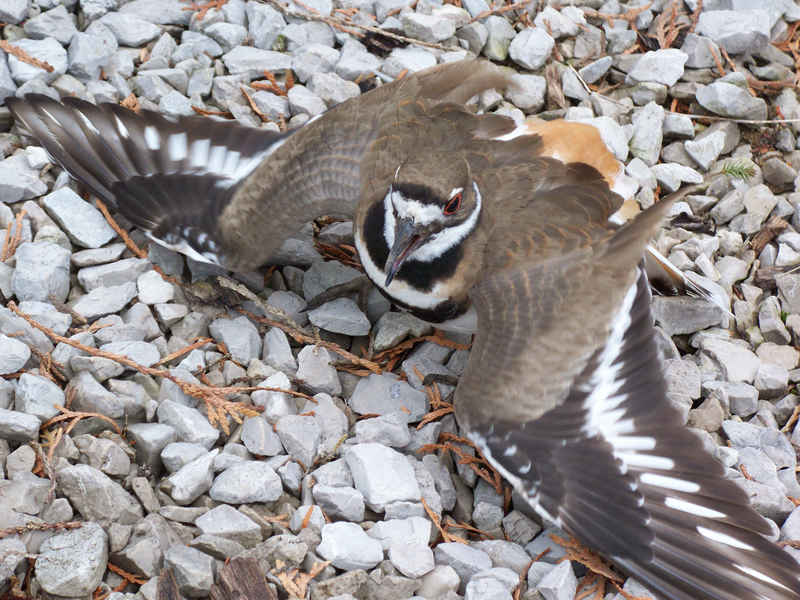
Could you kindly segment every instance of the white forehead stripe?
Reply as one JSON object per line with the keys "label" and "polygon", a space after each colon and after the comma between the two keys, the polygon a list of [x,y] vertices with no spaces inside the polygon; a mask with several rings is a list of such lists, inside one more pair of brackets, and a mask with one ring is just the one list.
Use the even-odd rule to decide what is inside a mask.
{"label": "white forehead stripe", "polygon": [[436,221],[444,222],[441,206],[434,204],[425,204],[413,199],[407,199],[398,191],[391,190],[389,194],[399,217],[412,220],[418,224],[424,225],[428,225]]}

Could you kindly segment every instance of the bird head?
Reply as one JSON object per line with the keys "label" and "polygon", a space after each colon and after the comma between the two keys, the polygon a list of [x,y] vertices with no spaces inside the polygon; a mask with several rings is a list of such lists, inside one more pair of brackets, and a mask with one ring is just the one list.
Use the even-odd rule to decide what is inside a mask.
{"label": "bird head", "polygon": [[479,220],[482,205],[480,190],[472,177],[470,167],[466,160],[460,160],[450,166],[434,160],[403,165],[397,169],[395,176],[384,197],[385,222],[384,237],[390,250],[384,268],[387,288],[408,259],[430,263],[452,248],[463,243],[473,231]]}

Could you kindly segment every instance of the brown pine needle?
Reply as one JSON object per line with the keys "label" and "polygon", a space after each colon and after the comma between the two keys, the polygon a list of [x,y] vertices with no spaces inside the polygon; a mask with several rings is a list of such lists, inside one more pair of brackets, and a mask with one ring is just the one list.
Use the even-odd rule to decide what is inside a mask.
{"label": "brown pine needle", "polygon": [[519,582],[514,589],[512,596],[512,600],[520,600],[524,584],[527,578],[527,573],[535,561],[536,563],[536,558],[530,560],[523,570],[519,574]]}
{"label": "brown pine needle", "polygon": [[460,529],[474,533],[480,536],[485,539],[492,539],[491,534],[478,528],[463,522],[453,522],[447,521],[444,526],[448,531],[451,529]]}
{"label": "brown pine needle", "polygon": [[410,339],[404,341],[393,347],[379,353],[372,358],[376,361],[381,362],[390,359],[412,348],[418,344],[426,341],[430,341],[441,346],[456,350],[468,350],[472,345],[460,344],[446,338],[440,330],[436,330],[434,334]]}
{"label": "brown pine needle", "polygon": [[178,350],[177,350],[161,359],[155,365],[160,366],[166,364],[194,350],[202,347],[208,344],[213,344],[214,340],[210,338],[198,338],[195,342]]}
{"label": "brown pine needle", "polygon": [[98,418],[107,422],[112,426],[117,433],[121,435],[122,431],[117,423],[109,417],[100,413],[74,411],[56,404],[53,406],[61,413],[42,424],[41,428],[46,428],[66,420],[71,420],[65,431],[68,435],[79,421],[86,418]]}
{"label": "brown pine needle", "polygon": [[550,538],[565,549],[566,553],[565,559],[571,560],[580,563],[586,567],[592,572],[602,576],[613,582],[622,582],[622,578],[617,573],[613,571],[608,563],[601,556],[590,549],[573,537],[567,539],[554,534],[550,534]]}
{"label": "brown pine needle", "polygon": [[301,523],[301,529],[305,529],[309,525],[311,517],[313,513],[313,510],[314,506],[310,506],[308,510]]}
{"label": "brown pine needle", "polygon": [[228,119],[234,119],[233,114],[227,111],[212,110],[204,109],[200,107],[192,105],[191,107],[194,112],[203,116],[216,116]]}
{"label": "brown pine needle", "polygon": [[333,260],[357,269],[363,272],[363,267],[359,259],[356,249],[352,246],[346,244],[334,245],[325,244],[315,239],[315,248],[324,258]]}
{"label": "brown pine needle", "polygon": [[446,407],[442,408],[432,411],[428,413],[422,418],[417,426],[417,430],[421,429],[425,425],[442,417],[446,415],[454,412],[454,408],[451,405]]}
{"label": "brown pine needle", "polygon": [[268,70],[264,70],[263,73],[265,77],[269,82],[268,84],[259,83],[259,88],[274,92],[276,95],[287,96],[288,86],[285,90],[281,88],[276,78],[272,72]]}
{"label": "brown pine needle", "polygon": [[7,53],[16,57],[21,61],[42,69],[50,73],[54,71],[54,67],[45,61],[37,59],[31,56],[21,48],[12,44],[5,40],[0,40],[0,49]]}
{"label": "brown pine needle", "polygon": [[281,515],[270,516],[266,515],[261,517],[266,521],[272,523],[276,523],[288,528],[289,524],[289,518],[288,514],[279,514]]}
{"label": "brown pine needle", "polygon": [[524,0],[522,1],[508,5],[502,6],[483,11],[471,19],[471,23],[485,18],[492,15],[498,15],[522,8],[529,4],[533,0]]}
{"label": "brown pine needle", "polygon": [[107,565],[108,570],[112,571],[121,577],[128,582],[137,584],[142,585],[148,581],[148,580],[137,576],[124,570],[109,562]]}
{"label": "brown pine needle", "polygon": [[[48,449],[46,458],[42,462],[52,463],[55,451],[63,438],[65,429],[62,426],[54,430],[46,430],[41,433],[41,435],[44,439],[44,443],[42,445]],[[44,467],[43,463],[42,467]]]}
{"label": "brown pine needle", "polygon": [[[290,395],[308,398],[308,396],[299,392],[277,388],[256,387],[215,387],[187,382],[175,376],[167,370],[141,365],[125,356],[104,351],[91,347],[57,334],[18,309],[16,303],[10,301],[7,307],[35,328],[41,331],[56,342],[62,342],[92,355],[107,358],[125,366],[145,374],[168,379],[177,385],[186,394],[202,400],[206,406],[209,423],[215,426],[219,426],[227,435],[230,431],[226,416],[230,415],[237,423],[242,423],[242,417],[258,416],[261,408],[227,400],[226,395],[253,391],[261,389],[269,391],[279,391]],[[55,417],[54,419],[64,420],[63,418]]]}
{"label": "brown pine needle", "polygon": [[593,572],[589,572],[580,583],[576,591],[576,595],[574,600],[603,600],[605,593],[607,579]]}
{"label": "brown pine needle", "polygon": [[285,569],[285,563],[281,560],[276,560],[276,567],[272,572],[280,582],[286,591],[291,595],[297,598],[306,598],[308,584],[330,564],[330,561],[320,562],[315,562],[311,569],[308,573],[301,572],[298,568]]}
{"label": "brown pine needle", "polygon": [[424,498],[420,498],[421,502],[424,509],[433,523],[440,533],[445,542],[456,542],[466,544],[468,543],[466,539],[450,534],[447,529],[442,527],[440,517],[434,512],[430,508]]}
{"label": "brown pine needle", "polygon": [[147,258],[147,253],[143,250],[133,241],[125,230],[120,227],[112,217],[107,207],[103,201],[96,197],[96,203],[98,208],[101,212],[106,220],[124,242],[127,248],[131,250],[138,258]]}
{"label": "brown pine needle", "polygon": [[260,317],[242,308],[236,308],[239,312],[247,316],[257,322],[280,329],[299,343],[317,345],[333,352],[353,363],[366,368],[370,371],[378,374],[382,373],[381,367],[374,362],[359,357],[343,348],[337,344],[323,340],[318,339],[286,324],[264,317]]}
{"label": "brown pine needle", "polygon": [[615,581],[611,581],[612,584],[625,599],[626,600],[652,600],[654,599],[648,596],[635,596],[626,591],[621,587],[619,583]]}
{"label": "brown pine needle", "polygon": [[790,417],[785,424],[781,430],[783,432],[787,432],[791,430],[800,417],[800,404],[795,407]]}
{"label": "brown pine needle", "polygon": [[[443,443],[426,444],[416,451],[422,453],[432,452],[438,450],[448,451],[453,453],[459,457],[459,463],[467,465],[471,469],[480,477],[492,486],[498,494],[502,496],[504,492],[502,479],[497,471],[486,459],[481,451],[476,447],[474,443],[467,439],[453,434],[444,432],[439,436]],[[464,444],[470,446],[476,452],[476,456],[469,455],[456,444]]]}
{"label": "brown pine needle", "polygon": [[196,13],[198,21],[204,19],[208,11],[212,9],[221,9],[226,4],[228,0],[208,0],[210,1],[200,4],[191,1],[189,6],[183,8],[183,10],[197,11]]}
{"label": "brown pine needle", "polygon": [[[438,385],[434,384],[426,387],[426,393],[429,399],[430,405],[433,410],[424,415],[417,427],[417,431],[427,424],[441,417],[454,412],[453,404],[442,400]],[[413,368],[415,374],[420,380],[424,380],[423,376],[415,365]]]}
{"label": "brown pine needle", "polygon": [[587,17],[598,18],[602,19],[611,24],[616,20],[625,20],[630,24],[634,24],[639,15],[650,8],[653,3],[651,2],[646,5],[629,9],[625,13],[617,15],[602,13],[595,10],[586,8],[582,9],[584,13]]}
{"label": "brown pine needle", "polygon": [[54,523],[40,522],[30,522],[22,526],[0,529],[0,539],[14,535],[23,535],[30,532],[37,531],[55,531],[76,529],[82,526],[84,523],[80,521],[69,521],[67,522],[58,522]]}
{"label": "brown pine needle", "polygon": [[248,92],[245,86],[241,84],[240,89],[242,93],[248,102],[249,106],[258,117],[264,122],[269,122],[271,121],[258,107],[253,99]]}
{"label": "brown pine needle", "polygon": [[727,74],[727,72],[722,64],[719,56],[713,46],[711,40],[708,40],[708,49],[716,65],[719,74],[723,76]]}
{"label": "brown pine needle", "polygon": [[120,102],[120,105],[134,112],[139,113],[141,109],[140,105],[136,97],[132,91],[125,99]]}
{"label": "brown pine needle", "polygon": [[21,209],[17,214],[15,218],[13,227],[7,228],[2,250],[0,253],[0,262],[4,262],[14,254],[21,241],[22,235],[22,221],[26,213],[25,209]]}
{"label": "brown pine needle", "polygon": [[[95,200],[98,207],[106,220],[119,236],[130,250],[139,258],[147,258],[147,252],[139,247],[130,237],[126,231],[121,227],[111,215],[106,205],[98,197]],[[178,280],[165,274],[163,270],[157,265],[153,263],[152,267],[164,280],[178,286],[183,285]]]}

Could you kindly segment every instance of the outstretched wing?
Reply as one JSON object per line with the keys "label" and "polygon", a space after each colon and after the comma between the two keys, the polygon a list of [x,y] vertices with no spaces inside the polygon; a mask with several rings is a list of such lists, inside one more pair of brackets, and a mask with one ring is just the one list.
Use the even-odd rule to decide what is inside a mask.
{"label": "outstretched wing", "polygon": [[576,231],[554,226],[551,232],[568,251],[538,253],[536,239],[519,232],[490,243],[494,266],[472,292],[478,315],[478,331],[466,373],[458,386],[455,403],[458,420],[490,460],[535,508],[668,600],[800,600],[800,568],[793,558],[763,536],[771,531],[767,522],[750,507],[745,492],[725,477],[721,466],[703,447],[698,437],[686,429],[668,400],[654,340],[648,281],[637,265],[666,207],[657,205],[615,233],[601,223]]}
{"label": "outstretched wing", "polygon": [[61,166],[98,196],[156,239],[197,258],[243,271],[263,264],[288,236],[300,229],[304,223],[323,214],[353,214],[360,194],[360,167],[363,156],[382,129],[407,119],[405,114],[417,107],[446,102],[462,102],[487,87],[504,86],[507,80],[502,71],[487,62],[467,61],[435,67],[406,77],[336,107],[295,132],[284,134],[201,117],[172,118],[149,111],[134,113],[114,104],[96,105],[70,97],[59,102],[38,94],[6,101],[13,114]]}
{"label": "outstretched wing", "polygon": [[180,246],[196,257],[218,263],[219,242],[216,217],[228,202],[235,186],[286,139],[288,135],[197,116],[172,118],[146,109],[137,114],[113,103],[94,104],[75,98],[66,98],[58,102],[46,96],[35,94],[21,98],[9,98],[7,102],[14,115],[45,149],[53,159],[103,201],[120,212],[133,223],[167,244]]}

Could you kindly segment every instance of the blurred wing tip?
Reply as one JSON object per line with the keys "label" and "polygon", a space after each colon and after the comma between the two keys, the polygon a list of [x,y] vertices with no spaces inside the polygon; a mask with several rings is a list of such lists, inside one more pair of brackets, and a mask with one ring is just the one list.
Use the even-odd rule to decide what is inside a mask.
{"label": "blurred wing tip", "polygon": [[684,293],[704,299],[718,308],[730,318],[735,318],[730,309],[730,299],[722,296],[717,290],[704,286],[702,282],[689,279],[684,273],[671,263],[672,262],[651,244],[646,247],[645,262],[648,277],[651,281],[660,282],[670,289],[674,289],[680,293]]}

